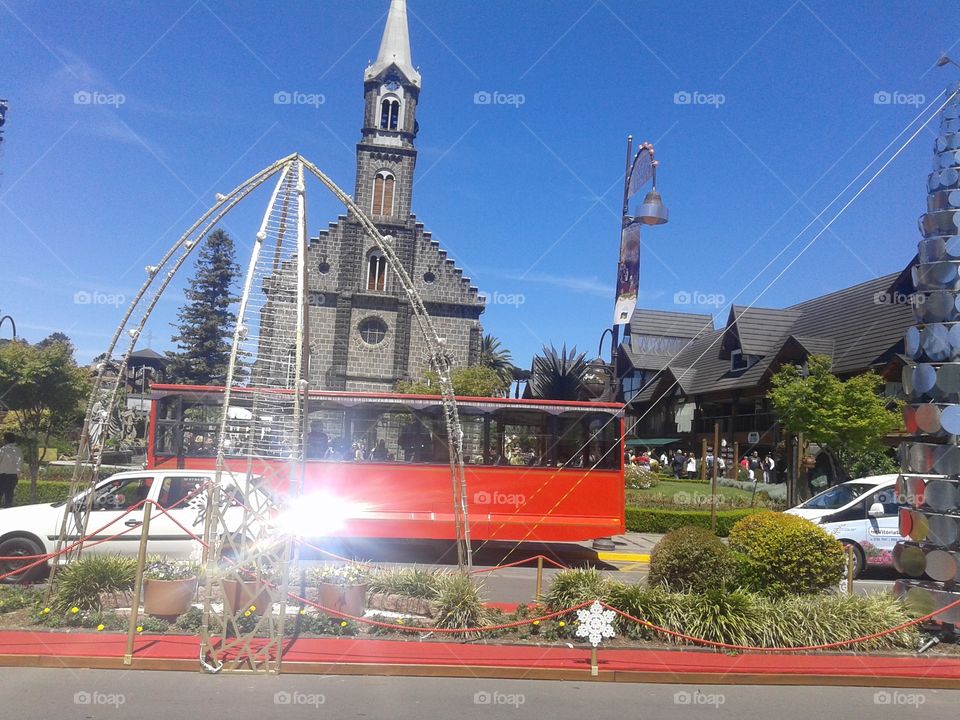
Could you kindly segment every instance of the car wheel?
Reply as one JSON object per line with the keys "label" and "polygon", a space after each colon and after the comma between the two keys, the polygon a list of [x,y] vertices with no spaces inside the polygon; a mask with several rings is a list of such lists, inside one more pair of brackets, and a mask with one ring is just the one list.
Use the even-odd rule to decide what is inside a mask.
{"label": "car wheel", "polygon": [[860,577],[865,567],[865,557],[862,549],[857,543],[850,541],[842,541],[845,551],[848,547],[852,548],[853,558],[853,566],[852,575],[855,580]]}
{"label": "car wheel", "polygon": [[[36,557],[25,560],[0,560],[0,576],[5,576],[4,581],[15,583],[25,583],[39,578],[47,568],[47,563],[42,563],[16,573],[17,569],[36,561]],[[14,537],[0,542],[0,558],[11,558],[36,556],[45,554],[44,548],[36,541],[27,537]]]}

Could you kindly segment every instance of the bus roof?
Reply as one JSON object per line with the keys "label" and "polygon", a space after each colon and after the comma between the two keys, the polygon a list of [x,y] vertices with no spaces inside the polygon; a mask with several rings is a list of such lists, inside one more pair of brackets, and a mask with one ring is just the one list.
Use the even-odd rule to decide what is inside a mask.
{"label": "bus roof", "polygon": [[[520,399],[488,397],[458,397],[456,402],[461,405],[489,410],[512,408],[517,409],[542,410],[556,414],[566,411],[601,412],[608,414],[620,414],[625,407],[619,403]],[[441,401],[440,395],[424,395],[388,393],[311,390],[309,396],[316,399],[326,399],[345,406],[352,406],[362,403],[407,405],[411,407],[426,407],[439,405]],[[152,398],[156,399],[175,394],[199,394],[221,395],[225,388],[221,386],[203,386],[154,383],[151,387]],[[292,390],[283,388],[239,387],[230,391],[238,396],[262,393],[292,394]]]}

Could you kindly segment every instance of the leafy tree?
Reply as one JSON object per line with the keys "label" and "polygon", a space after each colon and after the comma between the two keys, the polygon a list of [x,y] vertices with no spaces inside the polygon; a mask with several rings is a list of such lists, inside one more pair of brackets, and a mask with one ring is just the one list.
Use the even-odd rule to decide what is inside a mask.
{"label": "leafy tree", "polygon": [[201,248],[195,266],[194,275],[185,293],[188,303],[178,311],[178,334],[172,337],[180,352],[170,354],[171,361],[167,371],[172,381],[186,384],[205,385],[221,385],[225,383],[230,351],[228,340],[232,335],[237,318],[230,306],[239,299],[234,294],[234,286],[240,272],[235,260],[233,240],[223,231],[218,229],[211,233]]}
{"label": "leafy tree", "polygon": [[515,369],[510,351],[502,348],[499,339],[488,334],[482,337],[479,361],[480,366],[493,370],[502,381],[505,387],[508,389],[514,378]]}
{"label": "leafy tree", "polygon": [[[493,369],[481,366],[473,366],[464,368],[457,368],[451,371],[451,379],[455,395],[466,397],[496,397],[502,395],[508,386]],[[406,394],[441,395],[439,378],[435,372],[429,371],[424,374],[424,379],[416,382],[399,381],[396,386],[397,392]]]}
{"label": "leafy tree", "polygon": [[11,342],[0,347],[0,406],[8,410],[15,419],[30,475],[31,499],[36,500],[37,482],[43,452],[48,446],[52,436],[77,422],[90,387],[90,379],[87,372],[77,366],[73,356],[73,347],[68,341],[52,336],[34,346],[21,342]]}
{"label": "leafy tree", "polygon": [[828,356],[812,355],[808,358],[806,375],[797,365],[785,365],[772,377],[769,397],[782,426],[791,433],[802,432],[806,439],[820,446],[828,458],[835,478],[841,478],[840,467],[848,473],[854,469],[854,459],[867,454],[883,453],[883,437],[902,426],[898,409],[888,409],[888,399],[879,394],[884,382],[873,370],[842,381],[831,372],[832,362]]}
{"label": "leafy tree", "polygon": [[565,343],[560,353],[552,346],[543,346],[543,356],[534,356],[532,377],[531,379],[533,395],[540,398],[556,400],[578,400],[582,393],[582,378],[587,366],[584,353],[578,353],[575,346],[568,352]]}

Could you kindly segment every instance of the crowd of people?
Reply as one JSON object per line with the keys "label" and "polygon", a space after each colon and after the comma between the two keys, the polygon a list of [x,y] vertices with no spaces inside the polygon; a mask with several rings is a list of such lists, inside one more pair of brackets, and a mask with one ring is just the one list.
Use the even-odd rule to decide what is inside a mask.
{"label": "crowd of people", "polygon": [[[723,456],[715,456],[712,450],[708,448],[706,455],[699,459],[694,452],[686,452],[679,448],[669,454],[667,450],[661,450],[658,454],[648,449],[636,450],[629,448],[625,454],[625,463],[654,471],[671,472],[675,478],[683,478],[694,479],[700,475],[701,470],[705,467],[707,477],[712,477],[716,463],[718,476],[725,476],[729,469]],[[742,457],[738,464],[740,470],[745,471],[747,481],[754,482],[771,483],[776,482],[777,463],[772,454],[767,453],[761,458],[758,451],[754,451]]]}

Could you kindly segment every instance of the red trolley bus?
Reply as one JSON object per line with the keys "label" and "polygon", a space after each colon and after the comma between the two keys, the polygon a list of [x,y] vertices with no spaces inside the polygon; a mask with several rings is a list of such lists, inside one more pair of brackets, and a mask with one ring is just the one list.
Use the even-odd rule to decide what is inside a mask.
{"label": "red trolley bus", "polygon": [[[619,534],[625,531],[621,406],[615,404],[486,398],[457,398],[463,435],[471,539],[481,540],[550,541],[581,541]],[[334,532],[317,531],[321,536],[454,539],[455,533],[446,427],[439,396],[319,391],[310,393],[307,407],[309,430],[305,443],[304,496],[336,497],[351,510]],[[148,463],[150,468],[215,469],[224,388],[153,384]],[[227,423],[227,466],[234,471],[252,471],[269,481],[286,462],[280,459],[248,459],[255,390],[233,389]]]}

